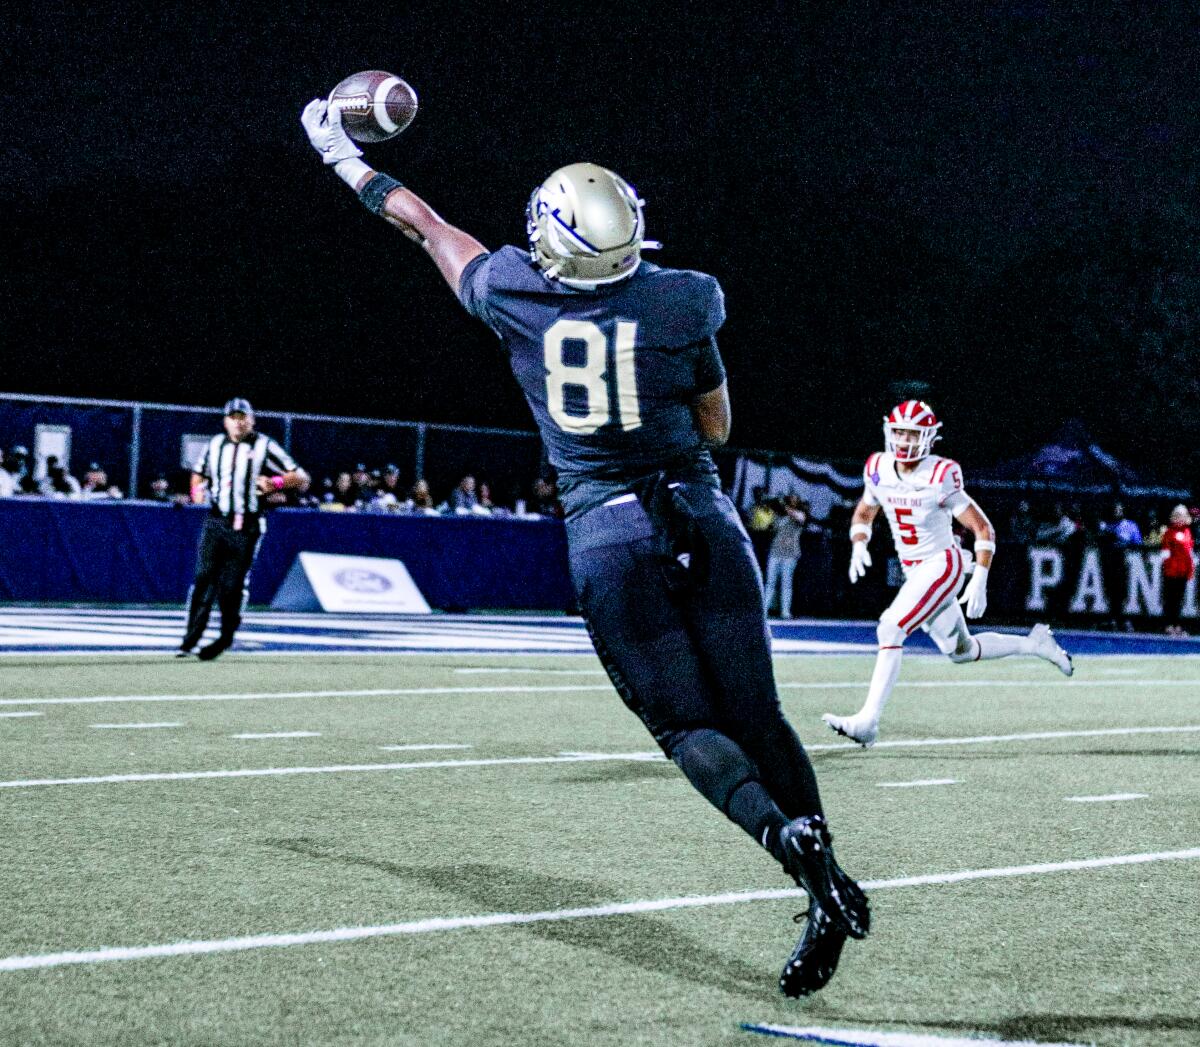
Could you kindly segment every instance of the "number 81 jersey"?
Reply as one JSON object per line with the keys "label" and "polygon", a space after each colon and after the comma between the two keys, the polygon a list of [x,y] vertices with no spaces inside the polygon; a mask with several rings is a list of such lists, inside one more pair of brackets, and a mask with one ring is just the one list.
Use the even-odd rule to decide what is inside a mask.
{"label": "number 81 jersey", "polygon": [[965,491],[961,467],[953,460],[934,455],[927,456],[908,474],[899,474],[891,452],[878,452],[869,458],[864,469],[864,500],[868,505],[881,507],[888,520],[898,557],[910,563],[926,559],[954,546],[952,517],[972,503]]}
{"label": "number 81 jersey", "polygon": [[615,483],[640,478],[672,463],[693,458],[712,464],[697,431],[690,404],[695,397],[718,388],[726,378],[714,338],[725,317],[723,295],[716,279],[704,273],[663,268],[644,261],[629,278],[591,290],[574,290],[546,278],[523,250],[509,246],[476,257],[464,268],[459,295],[466,310],[484,321],[501,338],[513,371],[532,410],[551,463],[557,468],[568,514],[583,507],[565,496],[589,486],[585,501],[599,497],[601,479]]}

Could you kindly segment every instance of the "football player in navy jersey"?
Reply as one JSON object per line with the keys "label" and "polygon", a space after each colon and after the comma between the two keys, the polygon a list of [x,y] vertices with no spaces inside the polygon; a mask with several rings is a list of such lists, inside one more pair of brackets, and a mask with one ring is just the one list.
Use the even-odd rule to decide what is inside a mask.
{"label": "football player in navy jersey", "polygon": [[709,448],[728,439],[730,412],[725,376],[715,337],[726,315],[720,285],[707,274],[661,268],[645,261],[643,202],[620,176],[591,163],[561,167],[534,191],[527,209],[528,250],[507,246],[493,252],[445,220],[394,178],[370,169],[342,128],[339,113],[319,98],[307,106],[301,120],[313,146],[369,208],[423,246],[466,309],[496,332],[531,409],[557,474],[566,517],[570,570],[589,633],[616,690],[698,791],[771,853],[810,897],[805,931],[783,970],[780,987],[789,996],[808,995],[829,982],[847,936],[865,938],[870,918],[866,895],[835,861],[810,758],[782,713],[775,685],[760,571],[734,507],[723,493]]}

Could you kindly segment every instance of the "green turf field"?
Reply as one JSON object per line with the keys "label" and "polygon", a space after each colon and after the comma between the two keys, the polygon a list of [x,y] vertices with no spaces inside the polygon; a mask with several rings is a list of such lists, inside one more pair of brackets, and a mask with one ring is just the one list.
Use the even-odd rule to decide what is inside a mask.
{"label": "green turf field", "polygon": [[[229,657],[210,665],[153,658],[4,659],[0,672],[3,699],[222,694],[227,700],[0,704],[0,723],[3,922],[0,926],[0,1044],[530,1044],[750,1044],[771,1042],[739,1027],[754,1022],[1107,1045],[1200,1044],[1200,940],[1195,923],[1200,857],[874,889],[874,935],[848,946],[835,981],[809,1002],[788,1001],[777,993],[777,972],[795,941],[796,898],[772,898],[563,919],[561,910],[789,887],[768,856],[703,802],[667,762],[597,756],[650,753],[651,740],[610,690],[590,657],[284,657]],[[1200,662],[1183,659],[1085,660],[1071,683],[1031,660],[958,667],[933,658],[909,658],[884,725],[883,741],[1065,732],[1067,737],[813,751],[841,862],[858,878],[873,880],[1200,849],[1200,730],[1079,735],[1069,732],[1200,725]],[[831,745],[819,714],[857,708],[866,681],[869,658],[784,658],[777,664],[786,707],[806,744]],[[234,949],[229,939],[369,927],[390,928],[375,936]],[[223,941],[209,953],[114,959],[109,949]],[[545,912],[536,922],[431,928],[421,920]],[[88,779],[251,769],[279,773],[112,781]],[[300,696],[295,692],[377,690],[446,692]],[[1068,802],[1066,797],[1145,793],[1128,801]],[[944,779],[957,784],[883,788],[880,784]],[[318,731],[314,737],[237,738],[233,736]],[[29,970],[12,957],[53,957]],[[95,724],[175,724],[179,726],[100,728]],[[403,744],[469,748],[386,750]]]}

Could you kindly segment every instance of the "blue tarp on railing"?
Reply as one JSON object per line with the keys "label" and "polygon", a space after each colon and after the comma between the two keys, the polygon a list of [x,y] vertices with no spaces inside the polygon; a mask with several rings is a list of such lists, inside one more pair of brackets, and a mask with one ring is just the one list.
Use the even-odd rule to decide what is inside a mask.
{"label": "blue tarp on railing", "polygon": [[[300,550],[395,558],[402,560],[431,605],[440,609],[478,608],[565,609],[572,603],[563,527],[559,521],[325,513],[311,510],[281,510],[270,515],[268,532],[250,577],[250,603],[268,604]],[[131,501],[90,503],[25,498],[0,500],[0,600],[48,602],[182,603],[191,582],[205,508]]]}

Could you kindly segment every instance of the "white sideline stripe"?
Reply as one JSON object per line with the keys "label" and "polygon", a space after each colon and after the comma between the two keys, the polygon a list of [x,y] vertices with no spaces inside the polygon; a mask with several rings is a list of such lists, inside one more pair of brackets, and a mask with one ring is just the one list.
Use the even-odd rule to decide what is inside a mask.
{"label": "white sideline stripe", "polygon": [[19,718],[43,716],[43,713],[36,711],[21,711],[17,712],[8,712],[0,713],[0,718]]}
{"label": "white sideline stripe", "polygon": [[1085,796],[1075,796],[1064,798],[1069,802],[1074,802],[1083,803],[1113,801],[1125,801],[1146,798],[1148,798],[1148,794],[1129,793],[1114,793],[1116,794]]}
{"label": "white sideline stripe", "polygon": [[117,703],[228,701],[346,697],[393,697],[453,694],[490,694],[513,693],[519,694],[611,691],[611,685],[599,685],[460,687],[394,688],[348,690],[334,690],[158,695],[112,695],[73,697],[0,699],[0,706]]}
{"label": "white sideline stripe", "polygon": [[457,668],[453,671],[457,674],[470,675],[493,674],[544,675],[562,675],[603,676],[607,675],[604,670],[584,669],[539,668],[495,667],[486,668],[482,667],[472,667],[468,668]]}
{"label": "white sideline stripe", "polygon": [[[163,781],[333,773],[350,773],[391,770],[401,770],[582,762],[666,760],[662,752],[599,753],[565,751],[553,757],[521,757],[463,760],[426,761],[389,764],[362,764],[185,772],[162,772],[52,779],[0,781],[0,788],[23,788],[40,786],[98,784],[112,784],[147,781]],[[917,747],[1100,736],[1160,734],[1200,732],[1200,725],[1176,727],[1143,727],[1051,732],[960,738],[902,740],[876,743],[876,747]],[[858,746],[851,742],[805,746],[809,751],[858,750]]]}
{"label": "white sideline stripe", "polygon": [[40,779],[0,781],[0,788],[22,788],[65,785],[112,784],[154,781],[166,781],[340,773],[446,768],[550,764],[578,762],[626,761],[632,758],[622,754],[585,754],[577,756],[521,757],[484,759],[427,761],[394,763],[333,765],[312,767],[257,768],[249,769],[184,772],[158,772],[123,774],[56,779]]}
{"label": "white sideline stripe", "polygon": [[[997,743],[1012,741],[1026,741],[1092,737],[1183,733],[1200,733],[1200,725],[1135,727],[1017,733],[1005,735],[998,735],[940,738],[888,740],[874,743],[874,749],[892,747],[897,748]],[[854,743],[835,743],[805,746],[810,751],[823,751],[860,748]]]}
{"label": "white sideline stripe", "polygon": [[141,723],[99,723],[89,725],[94,729],[104,729],[108,730],[173,728],[183,726],[183,722],[143,722]]}
{"label": "white sideline stripe", "polygon": [[[803,890],[790,888],[668,898],[527,913],[498,913],[461,917],[435,917],[406,922],[293,933],[267,934],[212,940],[195,940],[148,946],[120,947],[0,958],[0,972],[124,960],[218,953],[479,928],[614,916],[802,897]],[[1183,850],[1122,855],[1101,858],[962,871],[864,882],[862,886],[869,890],[936,885],[1159,862],[1200,859],[1200,847]]]}
{"label": "white sideline stripe", "polygon": [[903,782],[883,782],[877,783],[877,786],[883,788],[902,788],[945,785],[956,784],[960,784],[960,780],[946,778],[942,779],[926,779]]}
{"label": "white sideline stripe", "polygon": [[417,744],[404,744],[382,745],[378,748],[387,751],[411,751],[434,750],[468,750],[474,747],[470,744],[415,743]]}
{"label": "white sideline stripe", "polygon": [[[40,698],[0,698],[0,706],[56,704],[129,703],[195,701],[231,701],[298,698],[414,696],[465,694],[515,694],[612,692],[611,684],[567,684],[551,686],[524,686],[397,688],[196,694],[116,695]],[[1200,679],[1178,680],[1143,679],[1137,680],[992,680],[899,682],[897,687],[920,688],[1008,687],[1017,688],[1073,688],[1150,686],[1163,687],[1200,687]],[[801,690],[864,689],[861,682],[831,681],[827,682],[780,683],[778,689]]]}
{"label": "white sideline stripe", "polygon": [[776,1037],[842,1047],[1081,1047],[1081,1045],[1062,1042],[1053,1043],[1026,1040],[1014,1041],[972,1037],[945,1037],[936,1035],[809,1027],[784,1026],[765,1023],[743,1023],[742,1028],[750,1032],[757,1032]]}
{"label": "white sideline stripe", "polygon": [[320,737],[322,733],[311,731],[292,731],[288,732],[248,733],[233,734],[229,737],[236,739],[250,740],[267,739]]}

